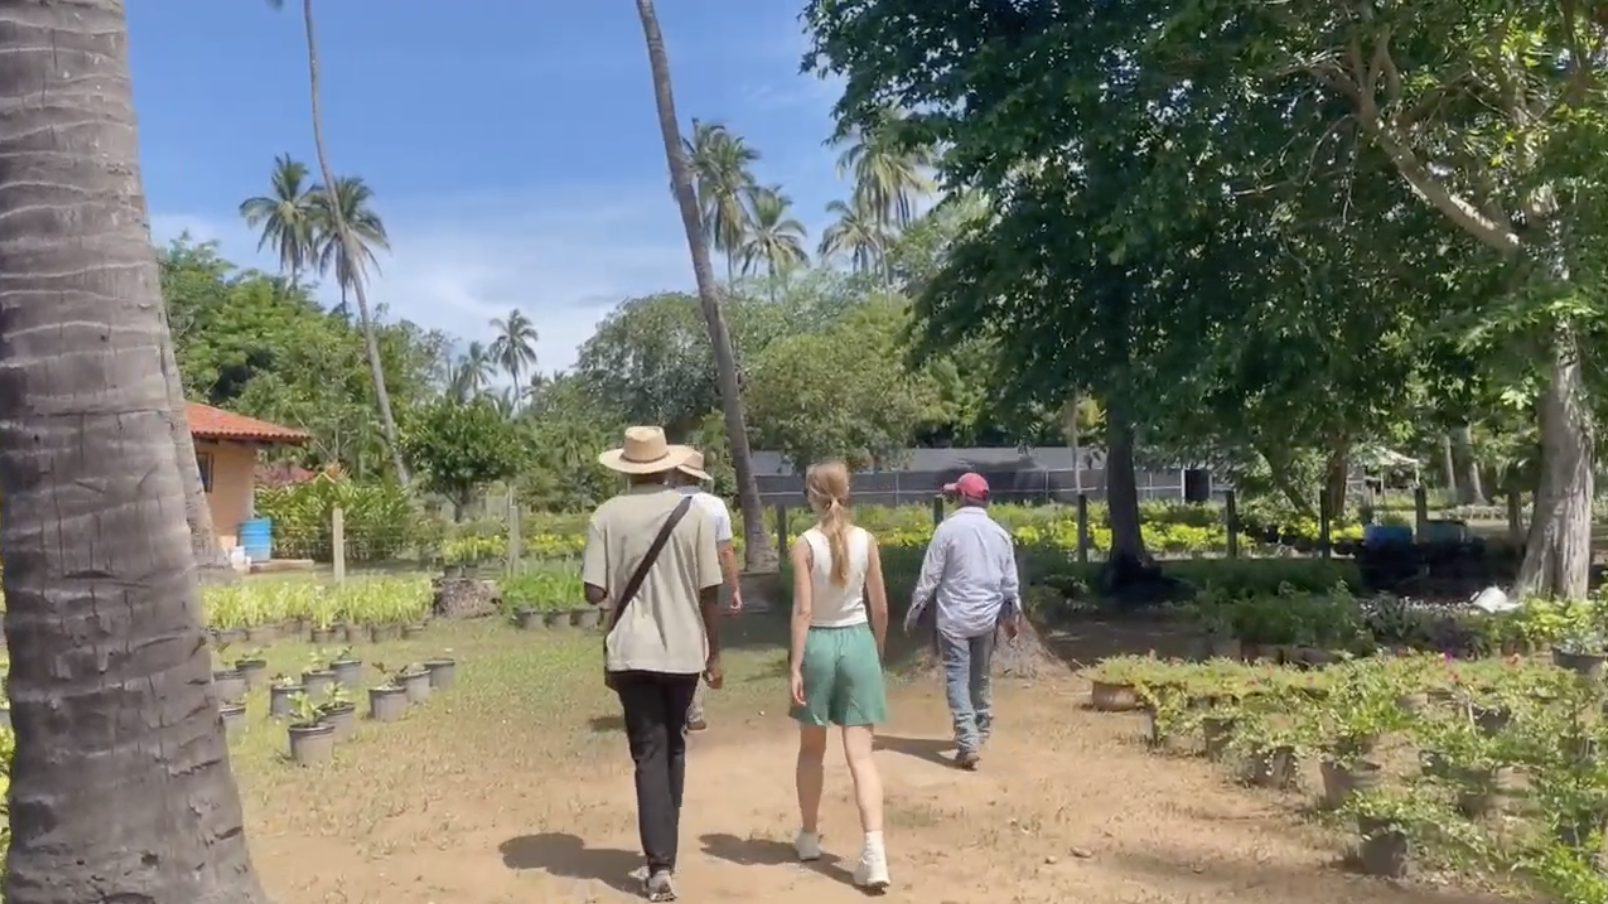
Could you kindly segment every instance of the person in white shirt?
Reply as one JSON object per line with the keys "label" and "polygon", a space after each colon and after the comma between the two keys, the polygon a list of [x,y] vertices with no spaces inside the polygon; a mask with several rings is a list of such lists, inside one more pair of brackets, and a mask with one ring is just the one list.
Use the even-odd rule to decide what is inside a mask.
{"label": "person in white shirt", "polygon": [[951,712],[957,748],[956,765],[972,771],[979,765],[981,749],[990,737],[992,726],[991,663],[997,634],[1002,628],[1008,638],[1015,638],[1020,625],[1019,580],[1012,536],[987,514],[989,488],[985,477],[968,472],[943,490],[960,504],[937,528],[928,546],[904,625],[912,633],[929,603],[935,607],[938,646],[944,668],[947,700]]}
{"label": "person in white shirt", "polygon": [[[688,458],[676,470],[674,479],[680,492],[691,497],[709,516],[713,523],[718,556],[728,593],[728,612],[739,613],[742,608],[739,574],[733,543],[734,534],[732,517],[724,501],[718,496],[704,490],[702,486],[713,478],[704,470],[704,455],[699,451],[693,450]],[[688,714],[688,730],[697,732],[708,729],[704,708],[705,687],[699,684]]]}
{"label": "person in white shirt", "polygon": [[852,524],[848,511],[849,473],[842,461],[810,466],[805,479],[807,498],[818,520],[790,549],[794,588],[790,648],[791,714],[801,727],[796,776],[801,825],[795,844],[800,860],[811,861],[822,857],[818,821],[824,782],[824,762],[830,725],[840,726],[845,757],[852,777],[864,841],[853,877],[855,885],[876,893],[890,886],[883,836],[883,791],[872,752],[875,726],[886,721],[887,704],[881,663],[888,620],[886,592],[877,544],[869,532]]}

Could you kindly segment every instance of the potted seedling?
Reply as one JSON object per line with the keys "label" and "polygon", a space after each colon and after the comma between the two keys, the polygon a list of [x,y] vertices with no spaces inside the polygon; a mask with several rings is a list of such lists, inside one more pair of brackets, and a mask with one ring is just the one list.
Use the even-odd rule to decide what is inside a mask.
{"label": "potted seedling", "polygon": [[514,610],[514,622],[518,628],[527,630],[543,626],[543,619],[544,613],[536,609],[525,606],[520,606]]}
{"label": "potted seedling", "polygon": [[1343,662],[1330,668],[1329,694],[1324,706],[1307,709],[1300,716],[1321,741],[1320,771],[1323,779],[1323,804],[1330,809],[1339,808],[1353,793],[1378,786],[1381,765],[1370,757],[1379,739],[1386,734],[1409,727],[1412,719],[1397,703],[1400,691],[1383,661],[1371,659]]}
{"label": "potted seedling", "polygon": [[309,654],[306,667],[301,676],[305,691],[311,697],[320,698],[327,694],[335,682],[335,672],[328,667],[329,658],[327,654],[316,652]]}
{"label": "potted seedling", "polygon": [[1207,710],[1201,720],[1204,751],[1207,757],[1213,760],[1221,760],[1229,750],[1237,729],[1238,708],[1234,706],[1226,705],[1218,705]]}
{"label": "potted seedling", "polygon": [[390,722],[400,720],[406,713],[408,706],[407,689],[391,680],[384,684],[369,688],[370,718],[380,722]]}
{"label": "potted seedling", "polygon": [[1602,677],[1605,659],[1604,650],[1608,644],[1601,629],[1592,624],[1571,624],[1556,643],[1552,653],[1554,664],[1561,668],[1574,672],[1586,679],[1594,681]]}
{"label": "potted seedling", "polygon": [[1141,685],[1136,690],[1141,699],[1148,724],[1146,743],[1153,750],[1160,752],[1175,752],[1180,734],[1186,727],[1193,713],[1187,708],[1187,697],[1184,691],[1174,687]]}
{"label": "potted seedling", "polygon": [[302,765],[325,761],[332,756],[335,738],[335,725],[319,722],[320,714],[319,709],[307,694],[301,693],[291,699],[291,723],[288,727],[289,748],[292,761]]}
{"label": "potted seedling", "polygon": [[343,739],[351,733],[355,719],[355,708],[350,693],[345,685],[335,684],[328,696],[318,707],[318,721],[333,726],[335,740]]}
{"label": "potted seedling", "polygon": [[1105,659],[1092,668],[1084,671],[1083,676],[1091,681],[1091,703],[1093,708],[1102,712],[1126,712],[1138,709],[1140,702],[1136,688],[1138,677],[1142,671],[1154,666],[1154,660],[1138,656],[1118,656]]}
{"label": "potted seedling", "polygon": [[416,639],[421,636],[425,629],[425,625],[421,622],[403,624],[401,635],[403,640],[411,640]]}
{"label": "potted seedling", "polygon": [[306,693],[306,687],[295,678],[281,674],[272,679],[269,689],[269,712],[271,717],[289,717],[292,713],[291,700],[297,695]]}
{"label": "potted seedling", "polygon": [[403,668],[396,676],[395,683],[401,686],[405,689],[408,701],[415,704],[420,704],[429,699],[431,687],[430,673],[421,663],[413,663]]}
{"label": "potted seedling", "polygon": [[543,625],[548,628],[557,628],[570,624],[571,618],[570,611],[562,606],[555,599],[546,599],[539,601],[538,605]]}
{"label": "potted seedling", "polygon": [[443,689],[451,686],[455,680],[456,661],[448,656],[441,656],[426,660],[423,664],[429,675],[429,683],[433,689]]}
{"label": "potted seedling", "polygon": [[313,612],[309,634],[311,643],[318,645],[326,645],[334,642],[336,632],[333,609],[327,606],[321,606]]}
{"label": "potted seedling", "polygon": [[1301,721],[1286,721],[1287,714],[1263,708],[1242,708],[1235,726],[1235,732],[1230,743],[1232,748],[1244,755],[1243,778],[1250,785],[1278,789],[1290,789],[1296,785],[1300,760],[1310,748],[1309,726]]}
{"label": "potted seedling", "polygon": [[247,680],[237,669],[215,670],[212,677],[215,691],[220,701],[233,701],[244,697],[247,691]]}
{"label": "potted seedling", "polygon": [[244,679],[248,688],[260,687],[267,683],[268,676],[267,669],[267,660],[262,656],[263,650],[259,647],[245,651],[234,663],[235,669]]}
{"label": "potted seedling", "polygon": [[332,673],[336,684],[352,688],[358,687],[361,683],[363,662],[355,655],[352,646],[346,646],[338,651],[328,663],[328,670]]}
{"label": "potted seedling", "polygon": [[570,610],[569,617],[572,626],[584,629],[590,629],[598,627],[601,623],[602,610],[597,606],[588,604]]}
{"label": "potted seedling", "polygon": [[226,731],[234,731],[243,724],[247,705],[243,702],[225,702],[220,704],[220,713]]}

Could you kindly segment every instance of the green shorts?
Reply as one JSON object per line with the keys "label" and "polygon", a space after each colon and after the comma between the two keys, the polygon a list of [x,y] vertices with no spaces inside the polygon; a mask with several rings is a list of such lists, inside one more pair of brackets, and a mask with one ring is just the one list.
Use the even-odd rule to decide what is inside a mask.
{"label": "green shorts", "polygon": [[791,716],[804,725],[872,726],[886,722],[887,706],[882,670],[874,635],[867,623],[843,627],[811,627],[808,632],[801,667],[805,704],[792,706]]}

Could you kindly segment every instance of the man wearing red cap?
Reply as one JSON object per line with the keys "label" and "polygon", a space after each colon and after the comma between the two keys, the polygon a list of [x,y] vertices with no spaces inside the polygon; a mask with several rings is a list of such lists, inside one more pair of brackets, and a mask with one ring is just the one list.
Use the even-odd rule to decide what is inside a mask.
{"label": "man wearing red cap", "polygon": [[905,624],[907,632],[913,631],[929,603],[935,607],[939,653],[944,666],[947,701],[952,714],[957,747],[956,762],[962,769],[975,770],[992,728],[991,693],[991,663],[997,631],[1002,628],[1013,639],[1020,625],[1019,580],[1012,537],[988,515],[989,486],[981,475],[970,471],[942,489],[959,503],[957,509],[937,527],[929,544]]}

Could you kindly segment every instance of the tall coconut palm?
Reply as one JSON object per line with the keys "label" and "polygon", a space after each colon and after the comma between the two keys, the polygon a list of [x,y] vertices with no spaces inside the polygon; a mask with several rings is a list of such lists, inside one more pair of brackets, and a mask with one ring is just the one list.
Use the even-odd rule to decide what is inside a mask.
{"label": "tall coconut palm", "polygon": [[510,377],[515,386],[519,386],[521,375],[529,368],[534,368],[537,358],[535,347],[538,340],[538,333],[531,320],[518,308],[511,310],[506,318],[493,318],[490,325],[496,333],[490,348],[490,355],[495,361]]}
{"label": "tall coconut palm", "polygon": [[887,232],[878,220],[876,212],[864,197],[857,195],[850,203],[834,200],[827,205],[827,211],[838,219],[823,231],[818,253],[823,260],[840,255],[849,255],[855,272],[868,274],[880,270],[887,241]]}
{"label": "tall coconut palm", "polygon": [[749,193],[757,184],[750,167],[760,158],[759,153],[722,123],[693,120],[693,136],[681,142],[682,149],[690,161],[706,240],[726,258],[728,284],[734,280],[738,258],[749,229],[749,212],[745,202]]}
{"label": "tall coconut palm", "polygon": [[[373,191],[361,177],[341,176],[336,179],[333,192],[321,185],[315,185],[310,194],[311,241],[316,264],[320,272],[333,271],[341,299],[337,310],[345,317],[348,310],[348,298],[358,282],[366,282],[370,276],[379,273],[377,250],[389,250],[389,241],[383,221],[372,207]],[[339,238],[342,222],[353,241],[348,252],[348,244]]]}
{"label": "tall coconut palm", "polygon": [[777,186],[755,187],[747,193],[751,227],[741,249],[742,271],[749,274],[755,266],[762,263],[769,278],[773,300],[778,280],[788,272],[807,263],[809,255],[803,244],[808,232],[802,223],[790,215],[791,199]]}
{"label": "tall coconut palm", "polygon": [[745,566],[748,571],[774,571],[777,566],[776,553],[764,526],[762,506],[751,456],[732,345],[720,305],[720,295],[712,267],[692,168],[680,135],[666,50],[652,0],[636,0],[649,59],[660,127],[674,191],[689,248],[701,309],[709,332],[743,522],[745,542]]}
{"label": "tall coconut palm", "polygon": [[298,286],[300,276],[315,260],[313,210],[308,187],[309,173],[306,165],[285,154],[276,156],[270,175],[270,192],[266,195],[249,198],[241,204],[239,209],[248,227],[260,229],[258,250],[272,246],[279,259],[281,270],[289,279],[293,289]]}
{"label": "tall coconut palm", "polygon": [[[935,187],[928,173],[932,164],[931,155],[925,151],[908,149],[895,144],[889,132],[885,129],[854,133],[847,147],[838,158],[837,169],[840,177],[853,177],[856,204],[871,212],[875,221],[885,229],[906,227],[914,218],[917,201],[934,191]],[[895,114],[885,111],[884,121],[891,121]]]}
{"label": "tall coconut palm", "polygon": [[[313,6],[313,0],[302,0],[302,15],[308,66],[312,126],[315,148],[334,236],[342,247],[342,258],[349,264],[357,263],[357,278],[341,288],[351,290],[357,302],[382,430],[396,476],[404,484],[409,482],[410,476],[400,446],[396,424],[386,383],[377,332],[372,318],[364,281],[361,277],[363,254],[359,241],[344,219],[342,205],[332,194],[340,185],[334,174],[323,139],[320,91],[320,71]],[[285,0],[268,0],[270,7],[281,9]]]}
{"label": "tall coconut palm", "polygon": [[176,500],[185,495],[182,463],[173,440],[168,382],[170,347],[140,178],[123,2],[86,0],[74,4],[0,1],[0,369],[0,541],[10,657],[9,694],[16,745],[10,771],[10,847],[2,898],[15,904],[67,901],[267,901],[252,867],[213,684],[188,531]]}
{"label": "tall coconut palm", "polygon": [[492,356],[484,344],[478,341],[471,341],[463,354],[452,366],[449,375],[448,392],[461,401],[466,401],[481,393],[490,383],[496,366]]}

